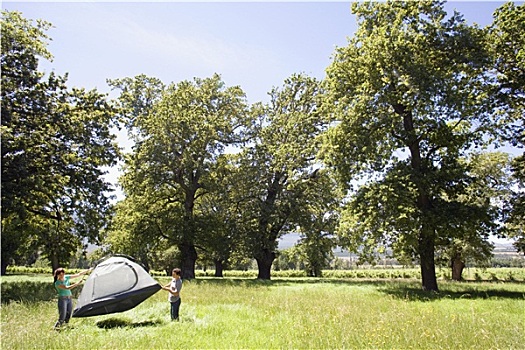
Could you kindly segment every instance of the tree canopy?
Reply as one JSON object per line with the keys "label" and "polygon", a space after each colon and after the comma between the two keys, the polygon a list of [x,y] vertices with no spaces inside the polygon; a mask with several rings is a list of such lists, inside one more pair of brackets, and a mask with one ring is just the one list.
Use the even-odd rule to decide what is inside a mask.
{"label": "tree canopy", "polygon": [[[509,1],[497,9],[494,15],[494,21],[489,30],[489,41],[494,61],[494,72],[498,79],[493,94],[497,113],[501,114],[507,119],[502,124],[504,140],[517,147],[524,148],[525,144],[525,16],[525,5],[517,6]],[[525,252],[525,154],[523,153],[513,160],[512,168],[516,182],[514,193],[507,206],[507,237],[515,238],[515,246],[520,251]]]}
{"label": "tree canopy", "polygon": [[[159,230],[160,234],[179,247],[184,278],[193,278],[197,253],[194,246],[198,241],[198,223],[201,215],[199,207],[201,198],[207,196],[216,183],[213,172],[217,165],[217,158],[225,152],[226,148],[241,143],[244,138],[244,132],[249,123],[244,92],[238,87],[226,87],[218,74],[205,79],[196,78],[192,81],[185,81],[165,87],[153,78],[137,77],[133,80],[120,80],[112,83],[122,91],[120,99],[128,127],[135,135],[135,144],[132,152],[125,158],[124,173],[122,180],[124,192],[133,200],[139,200],[149,209],[148,216],[160,219],[165,230]],[[151,89],[136,90],[145,82],[152,82]],[[169,225],[164,221],[169,217],[176,217],[177,225]]]}
{"label": "tree canopy", "polygon": [[2,82],[2,273],[24,244],[32,244],[34,250],[43,249],[44,254],[50,257],[54,268],[67,261],[84,239],[97,243],[100,228],[104,226],[109,208],[109,197],[112,187],[103,177],[108,167],[115,165],[119,152],[111,129],[115,112],[105,96],[94,90],[74,89],[68,90],[66,86],[67,79],[51,73],[47,79],[38,70],[39,58],[51,59],[51,55],[46,48],[48,38],[45,33],[51,24],[41,21],[34,22],[23,18],[19,12],[2,12],[2,54],[1,58]]}
{"label": "tree canopy", "polygon": [[326,85],[337,123],[327,134],[326,160],[335,167],[343,181],[348,184],[358,176],[367,175],[369,182],[362,186],[354,200],[352,226],[345,234],[366,247],[368,242],[401,245],[420,260],[423,289],[438,290],[435,274],[435,246],[453,231],[453,226],[462,219],[459,215],[464,204],[458,199],[469,182],[465,167],[458,162],[471,149],[484,143],[486,134],[494,125],[484,103],[486,92],[483,88],[490,57],[486,49],[484,31],[474,26],[469,26],[458,12],[448,18],[441,2],[421,2],[353,3],[352,8],[359,21],[358,30],[347,46],[337,50],[332,63],[327,71]]}
{"label": "tree canopy", "polygon": [[[145,265],[169,271],[174,264],[182,268],[184,278],[194,278],[196,264],[215,264],[217,277],[227,265],[246,266],[246,260],[255,259],[261,279],[270,279],[280,238],[289,233],[300,234],[298,245],[291,252],[311,276],[320,276],[336,245],[359,254],[360,259],[372,262],[380,255],[391,251],[398,260],[420,264],[423,290],[438,291],[435,264],[450,265],[457,280],[467,261],[486,261],[492,253],[491,235],[516,239],[516,248],[524,250],[524,154],[514,158],[491,149],[506,145],[520,149],[524,146],[525,76],[525,5],[504,4],[495,12],[493,25],[485,28],[467,24],[460,13],[447,14],[441,1],[398,2],[398,1],[352,3],[359,27],[346,46],[336,49],[323,82],[303,74],[293,74],[268,92],[268,101],[249,104],[241,86],[227,86],[219,74],[169,84],[143,74],[107,81],[120,94],[114,101],[95,90],[67,88],[67,76],[45,75],[38,70],[39,59],[53,59],[47,48],[49,22],[25,20],[18,12],[2,12],[2,126],[2,274],[8,264],[39,255],[49,258],[54,268],[68,260],[85,242],[102,243],[109,252],[133,254]],[[125,156],[119,181],[126,198],[111,204],[111,185],[103,179],[108,167],[115,166],[120,155],[112,129],[125,127],[134,146]]]}

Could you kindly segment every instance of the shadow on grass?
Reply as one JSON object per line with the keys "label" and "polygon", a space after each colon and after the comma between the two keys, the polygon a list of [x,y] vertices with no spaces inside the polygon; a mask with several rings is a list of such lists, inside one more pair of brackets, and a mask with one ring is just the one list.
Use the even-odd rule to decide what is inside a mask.
{"label": "shadow on grass", "polygon": [[514,291],[508,290],[494,286],[484,286],[484,288],[479,288],[471,287],[467,284],[463,284],[455,290],[451,290],[445,286],[440,287],[440,292],[433,292],[425,291],[420,288],[409,286],[401,286],[401,285],[379,288],[380,291],[395,298],[411,301],[433,301],[445,299],[510,299],[525,300],[525,290],[521,291]]}
{"label": "shadow on grass", "polygon": [[[340,279],[318,278],[306,278],[277,278],[270,280],[261,280],[250,278],[208,278],[192,280],[190,283],[202,284],[210,284],[226,286],[235,286],[252,288],[269,287],[303,284],[342,284],[350,286],[360,286],[364,287],[369,286],[374,288],[378,291],[398,299],[402,299],[410,301],[432,301],[444,299],[510,299],[525,300],[525,284],[523,281],[515,281],[506,283],[490,282],[465,281],[461,282],[447,281],[441,281],[438,286],[440,290],[439,292],[431,292],[422,290],[421,285],[421,281],[414,279]],[[524,288],[520,291],[513,290],[507,285],[522,285]]]}
{"label": "shadow on grass", "polygon": [[164,323],[160,320],[150,321],[134,322],[128,319],[116,318],[110,318],[96,322],[97,327],[105,329],[122,328],[134,328],[141,327],[158,326]]}
{"label": "shadow on grass", "polygon": [[282,277],[277,277],[270,280],[263,280],[251,278],[236,278],[228,277],[226,278],[201,278],[190,280],[185,280],[184,283],[206,284],[224,286],[235,286],[252,288],[281,286],[303,284],[331,284],[385,286],[393,282],[391,281],[408,284],[408,283],[417,284],[415,280],[401,279],[396,280],[386,279],[367,279],[363,278],[357,279],[327,278],[305,277],[292,277],[288,278]]}

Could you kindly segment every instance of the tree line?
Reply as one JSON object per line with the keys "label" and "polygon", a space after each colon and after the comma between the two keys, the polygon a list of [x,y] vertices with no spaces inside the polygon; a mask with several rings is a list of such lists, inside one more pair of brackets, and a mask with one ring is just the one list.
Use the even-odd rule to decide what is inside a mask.
{"label": "tree line", "polygon": [[[180,265],[186,278],[194,278],[197,260],[213,262],[217,277],[230,266],[255,258],[259,279],[270,279],[279,238],[290,232],[301,234],[296,253],[303,256],[310,276],[319,276],[335,246],[357,253],[362,261],[371,261],[388,250],[398,260],[420,264],[423,290],[438,290],[435,264],[449,264],[453,277],[459,280],[467,259],[485,260],[492,253],[491,235],[515,239],[517,250],[525,249],[523,183],[525,176],[525,155],[513,157],[497,149],[505,144],[520,150],[524,146],[525,28],[525,6],[506,3],[496,10],[493,23],[485,28],[467,24],[460,13],[447,14],[443,2],[389,2],[351,4],[359,27],[346,46],[336,49],[323,81],[301,74],[294,74],[269,92],[269,102],[249,104],[241,86],[226,86],[219,75],[167,84],[147,75],[107,80],[119,97],[113,100],[95,90],[67,89],[67,77],[38,72],[38,59],[52,57],[46,47],[49,22],[25,19],[20,12],[2,12],[2,273],[12,263],[25,264],[42,254],[55,267],[66,262],[88,243],[98,244],[105,253],[130,253],[148,266]],[[121,160],[123,167],[119,183],[126,197],[113,204],[111,184],[103,180],[104,170]],[[114,127],[125,128],[134,144],[131,151],[123,155],[115,141]]]}

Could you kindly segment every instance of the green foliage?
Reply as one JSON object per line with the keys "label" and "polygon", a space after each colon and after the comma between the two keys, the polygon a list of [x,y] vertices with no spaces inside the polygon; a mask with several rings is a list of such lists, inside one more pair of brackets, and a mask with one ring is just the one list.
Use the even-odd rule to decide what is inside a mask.
{"label": "green foliage", "polygon": [[242,219],[251,253],[258,263],[260,279],[270,279],[272,264],[276,256],[277,242],[278,238],[300,226],[308,231],[321,229],[319,227],[313,228],[309,218],[313,214],[319,217],[330,211],[331,201],[336,195],[333,187],[327,186],[330,182],[328,173],[318,169],[319,165],[315,158],[320,145],[319,136],[326,127],[326,121],[319,112],[321,89],[317,80],[304,75],[291,75],[280,88],[274,88],[270,93],[270,102],[265,105],[255,105],[252,110],[256,124],[256,133],[252,143],[239,154],[239,167],[245,175],[237,194],[238,201],[243,213]]}
{"label": "green foliage", "polygon": [[505,223],[506,225],[503,235],[507,237],[515,240],[514,246],[515,246],[517,250],[525,254],[525,197],[524,193],[525,185],[525,155],[523,155],[513,159],[512,164],[513,175],[516,180],[516,185],[514,190],[507,203],[505,213],[508,215]]}
{"label": "green foliage", "polygon": [[524,144],[525,125],[523,121],[523,114],[525,110],[525,104],[524,100],[525,90],[525,4],[517,5],[509,1],[495,11],[493,24],[488,28],[488,45],[494,59],[494,71],[497,78],[495,85],[494,98],[498,108],[498,113],[504,118],[504,137],[514,145]]}
{"label": "green foliage", "polygon": [[[99,92],[67,88],[67,77],[38,72],[38,60],[53,58],[47,49],[49,22],[25,20],[19,12],[2,12],[2,274],[9,263],[32,264],[40,254],[55,266],[68,263],[76,252],[76,266],[92,261],[80,253],[86,241],[99,243],[102,227],[106,245],[99,254],[128,253],[162,274],[179,264],[187,277],[206,276],[211,272],[194,272],[195,262],[214,267],[219,276],[225,268],[251,269],[251,257],[256,257],[259,278],[304,276],[322,276],[326,271],[335,243],[359,253],[360,261],[373,263],[390,247],[398,261],[421,264],[424,288],[436,290],[435,277],[451,278],[445,271],[435,272],[434,264],[485,262],[491,255],[490,233],[517,239],[515,247],[524,252],[524,155],[512,161],[513,179],[506,171],[507,155],[475,152],[471,149],[505,141],[519,147],[524,145],[525,75],[525,5],[505,4],[494,13],[494,23],[485,30],[467,24],[459,14],[446,15],[442,1],[355,3],[351,7],[359,22],[358,31],[345,47],[337,49],[325,83],[296,73],[270,92],[270,102],[249,107],[241,87],[226,87],[219,75],[167,85],[146,75],[108,81],[120,94],[117,107]],[[110,130],[118,118],[136,145],[126,157],[121,183],[127,196],[112,212],[109,202],[110,185],[102,180],[103,168],[114,165],[119,153]],[[295,252],[278,257],[277,270],[293,265],[302,271],[271,271],[277,252],[277,239],[290,231],[302,235]],[[356,278],[406,278],[407,272],[382,271],[371,277],[362,271],[347,272]],[[350,192],[345,201],[334,180],[335,176]],[[253,277],[254,271],[243,271],[240,277]],[[319,154],[329,167],[320,165]],[[348,205],[339,214],[341,202]]]}
{"label": "green foliage", "polygon": [[[494,96],[496,107],[495,109],[502,119],[501,123],[503,130],[503,139],[520,148],[525,146],[525,126],[523,116],[525,112],[525,5],[516,5],[511,2],[507,2],[495,11],[493,24],[489,28],[489,45],[494,58],[494,70],[497,80],[494,84]],[[520,251],[525,252],[525,198],[524,194],[525,180],[525,155],[523,154],[513,160],[513,173],[517,182],[512,196],[507,203],[506,214],[506,236],[515,239],[515,246]]]}
{"label": "green foliage", "polygon": [[177,245],[181,255],[181,267],[185,278],[193,278],[197,253],[194,245],[203,243],[210,232],[201,230],[200,224],[209,213],[203,213],[200,206],[203,199],[217,186],[215,173],[218,159],[228,146],[234,146],[244,140],[244,133],[249,126],[245,95],[240,87],[226,87],[218,74],[210,78],[185,81],[165,87],[158,80],[142,76],[112,82],[121,92],[120,100],[126,125],[130,133],[134,133],[135,146],[132,153],[126,157],[121,182],[127,197],[119,207],[112,229],[116,238],[123,234],[128,235],[128,242],[134,242],[134,249],[144,247],[150,251],[159,248],[152,246],[159,238],[167,241],[168,246]]}
{"label": "green foliage", "polygon": [[[53,285],[53,277],[51,271],[44,271],[47,275],[46,277],[42,276],[25,275],[3,276],[1,280],[1,287],[2,303],[19,302],[35,302],[56,300],[57,296],[57,292]],[[9,269],[9,273],[27,273],[28,269],[18,267]],[[71,290],[74,297],[78,297],[82,287],[78,287]],[[42,269],[30,269],[31,273],[41,273]]]}
{"label": "green foliage", "polygon": [[347,46],[338,49],[327,72],[327,109],[333,112],[335,123],[326,135],[324,154],[327,163],[335,168],[341,181],[349,187],[359,178],[364,183],[352,196],[338,232],[344,245],[369,259],[386,246],[392,246],[397,254],[419,259],[422,269],[422,284],[425,289],[437,290],[434,261],[435,248],[445,244],[458,233],[468,240],[466,233],[458,229],[469,212],[466,229],[469,234],[482,228],[488,222],[479,218],[490,216],[487,207],[460,201],[471,181],[467,167],[461,160],[472,148],[487,144],[489,134],[498,131],[485,102],[489,93],[486,88],[491,78],[486,73],[490,66],[490,56],[485,44],[485,32],[477,27],[468,25],[459,13],[447,17],[442,2],[388,2],[353,3],[352,10],[357,15],[359,28]]}
{"label": "green foliage", "polygon": [[67,262],[85,239],[97,243],[99,231],[105,224],[110,207],[109,198],[112,186],[103,179],[106,172],[103,168],[115,165],[118,157],[118,148],[114,142],[115,138],[111,131],[115,110],[102,93],[80,89],[66,89],[66,78],[50,74],[46,80],[38,70],[39,57],[51,58],[46,48],[48,37],[44,34],[50,25],[45,22],[24,19],[20,13],[4,11],[2,15],[2,99],[2,270],[25,249],[29,254],[42,249],[55,268]]}
{"label": "green foliage", "polygon": [[26,281],[18,281],[20,282],[2,280],[1,290],[2,294],[2,303],[7,303],[15,301],[33,302],[53,300],[56,296],[57,293],[52,284],[52,279],[48,282]]}

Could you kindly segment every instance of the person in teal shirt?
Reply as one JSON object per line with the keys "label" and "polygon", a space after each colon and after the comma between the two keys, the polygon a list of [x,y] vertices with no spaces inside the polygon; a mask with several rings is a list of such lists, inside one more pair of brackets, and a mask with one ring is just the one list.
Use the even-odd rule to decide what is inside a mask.
{"label": "person in teal shirt", "polygon": [[84,275],[92,271],[89,269],[76,274],[70,275],[66,275],[64,268],[57,268],[54,273],[54,286],[57,291],[58,295],[58,306],[59,318],[54,327],[58,331],[61,327],[61,326],[68,323],[72,313],[72,295],[71,290],[81,284],[83,280],[81,280],[74,284],[70,284],[70,279],[79,277]]}

